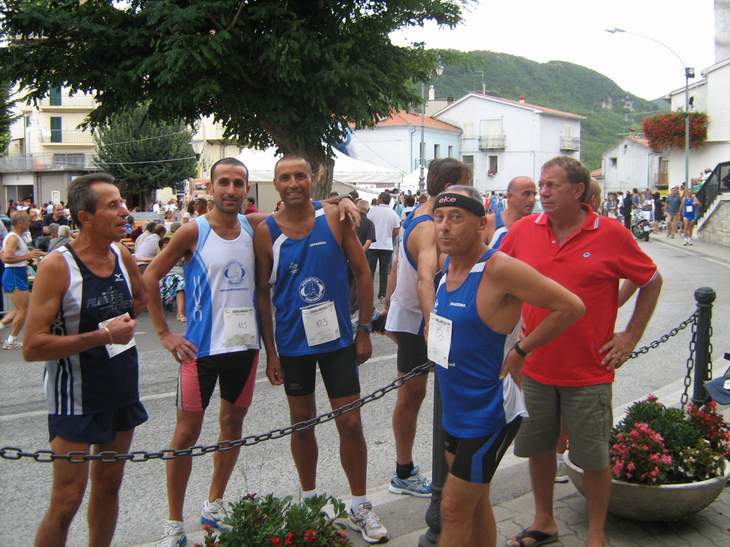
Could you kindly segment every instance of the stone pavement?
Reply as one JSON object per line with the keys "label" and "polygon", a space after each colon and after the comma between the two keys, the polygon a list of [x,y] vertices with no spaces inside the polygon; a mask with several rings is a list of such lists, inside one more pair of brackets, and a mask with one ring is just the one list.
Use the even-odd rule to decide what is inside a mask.
{"label": "stone pavement", "polygon": [[720,261],[727,265],[730,264],[730,246],[719,245],[702,241],[701,239],[692,239],[692,246],[685,246],[683,237],[678,235],[674,238],[669,238],[663,233],[658,234],[651,234],[650,241],[673,247],[679,249],[711,259]]}

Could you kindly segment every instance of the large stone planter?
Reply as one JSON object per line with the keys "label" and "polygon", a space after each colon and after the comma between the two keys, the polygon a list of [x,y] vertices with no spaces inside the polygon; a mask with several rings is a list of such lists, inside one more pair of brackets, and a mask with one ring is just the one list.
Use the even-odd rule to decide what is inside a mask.
{"label": "large stone planter", "polygon": [[[636,484],[612,479],[612,486],[608,509],[610,513],[627,519],[645,522],[656,522],[681,520],[705,508],[717,498],[725,486],[730,476],[730,465],[726,462],[723,476],[699,482],[655,486]],[[569,460],[569,454],[566,453],[565,462],[567,473],[577,490],[584,495],[583,470]]]}

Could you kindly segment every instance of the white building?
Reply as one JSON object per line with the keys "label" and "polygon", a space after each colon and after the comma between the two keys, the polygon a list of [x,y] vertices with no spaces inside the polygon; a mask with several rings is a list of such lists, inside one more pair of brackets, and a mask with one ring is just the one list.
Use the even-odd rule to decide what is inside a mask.
{"label": "white building", "polygon": [[470,93],[439,111],[434,117],[459,127],[463,130],[461,146],[461,157],[464,162],[472,165],[475,187],[481,191],[504,191],[512,177],[525,175],[537,180],[543,163],[557,155],[567,155],[580,159],[580,133],[582,116],[528,103],[521,99],[517,101],[476,93]]}
{"label": "white building", "polygon": [[[705,69],[702,73],[703,78],[689,87],[690,98],[693,102],[692,111],[707,113],[709,120],[706,143],[698,149],[690,150],[689,169],[690,178],[696,178],[706,168],[713,169],[719,162],[730,161],[730,99],[730,57]],[[668,152],[669,166],[669,185],[678,185],[685,181],[685,160],[684,149],[673,149]],[[671,111],[684,111],[685,92],[683,87],[669,93]]]}
{"label": "white building", "polygon": [[[404,176],[420,166],[421,120],[420,114],[402,111],[393,114],[387,118],[380,121],[373,127],[353,131],[351,142],[347,146],[347,153],[357,159],[399,170]],[[426,166],[432,159],[449,157],[460,158],[461,128],[429,116],[423,116],[423,131],[425,147],[424,156]]]}
{"label": "white building", "polygon": [[634,189],[653,189],[666,186],[666,170],[667,162],[663,159],[661,154],[653,152],[650,147],[647,139],[633,135],[629,135],[620,142],[605,152],[602,157],[603,187],[605,191],[624,191]]}

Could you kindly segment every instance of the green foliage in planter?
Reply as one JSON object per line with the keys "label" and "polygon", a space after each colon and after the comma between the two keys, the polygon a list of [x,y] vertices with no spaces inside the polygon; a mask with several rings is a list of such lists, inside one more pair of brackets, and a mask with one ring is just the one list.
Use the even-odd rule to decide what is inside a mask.
{"label": "green foliage in planter", "polygon": [[677,450],[683,447],[697,446],[701,438],[700,432],[690,423],[686,419],[684,412],[677,408],[667,408],[652,398],[636,402],[629,407],[623,420],[612,431],[611,445],[615,443],[615,435],[620,432],[629,433],[636,422],[647,423],[651,428],[662,436],[665,446],[671,451]]}
{"label": "green foliage in planter", "polygon": [[[313,547],[325,547],[350,545],[343,525],[335,520],[345,518],[347,514],[343,502],[333,497],[318,496],[295,504],[290,496],[281,499],[270,494],[261,498],[251,493],[229,507],[226,523],[231,529],[221,533],[215,545],[230,547],[247,547],[297,545],[309,545]],[[334,516],[330,517],[323,510],[328,503],[334,507]]]}

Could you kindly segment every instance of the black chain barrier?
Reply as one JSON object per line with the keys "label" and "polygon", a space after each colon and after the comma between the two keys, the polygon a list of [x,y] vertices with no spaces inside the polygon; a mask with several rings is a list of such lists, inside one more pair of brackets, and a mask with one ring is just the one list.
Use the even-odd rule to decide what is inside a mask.
{"label": "black chain barrier", "polygon": [[94,454],[78,451],[59,454],[47,449],[30,452],[14,447],[0,447],[0,458],[10,460],[19,460],[23,458],[29,458],[39,462],[48,463],[57,460],[64,460],[73,463],[83,463],[89,461],[111,462],[128,461],[136,463],[159,459],[166,460],[189,456],[195,457],[217,451],[221,452],[245,446],[252,446],[265,441],[283,438],[295,432],[307,430],[320,424],[325,423],[383,397],[388,393],[399,388],[405,383],[434,366],[430,361],[422,364],[385,386],[359,399],[308,420],[261,434],[250,435],[237,440],[223,441],[209,445],[198,445],[183,449],[167,449],[155,452],[135,451],[126,454],[113,451],[105,451]]}
{"label": "black chain barrier", "polygon": [[[8,460],[19,460],[23,458],[29,458],[38,462],[49,463],[59,459],[73,463],[82,463],[90,461],[112,462],[127,461],[137,463],[160,459],[165,460],[189,456],[194,457],[218,451],[222,452],[236,448],[255,445],[265,441],[283,438],[295,432],[303,431],[332,420],[342,415],[360,408],[369,403],[380,399],[390,392],[399,388],[405,383],[433,367],[433,363],[427,361],[385,386],[359,399],[308,420],[261,434],[250,435],[237,440],[223,441],[209,445],[198,445],[183,449],[167,449],[155,452],[135,451],[128,453],[119,453],[115,451],[105,451],[94,454],[78,451],[59,454],[47,449],[38,450],[31,452],[15,447],[0,447],[0,458]],[[685,388],[682,398],[682,408],[686,404],[691,377],[691,372],[694,366],[694,348],[696,341],[696,314],[694,314],[664,335],[648,344],[630,353],[627,359],[633,359],[656,348],[678,334],[688,326],[692,325],[690,345],[690,355],[687,361],[687,375],[684,382]],[[707,378],[712,379],[711,366]]]}

